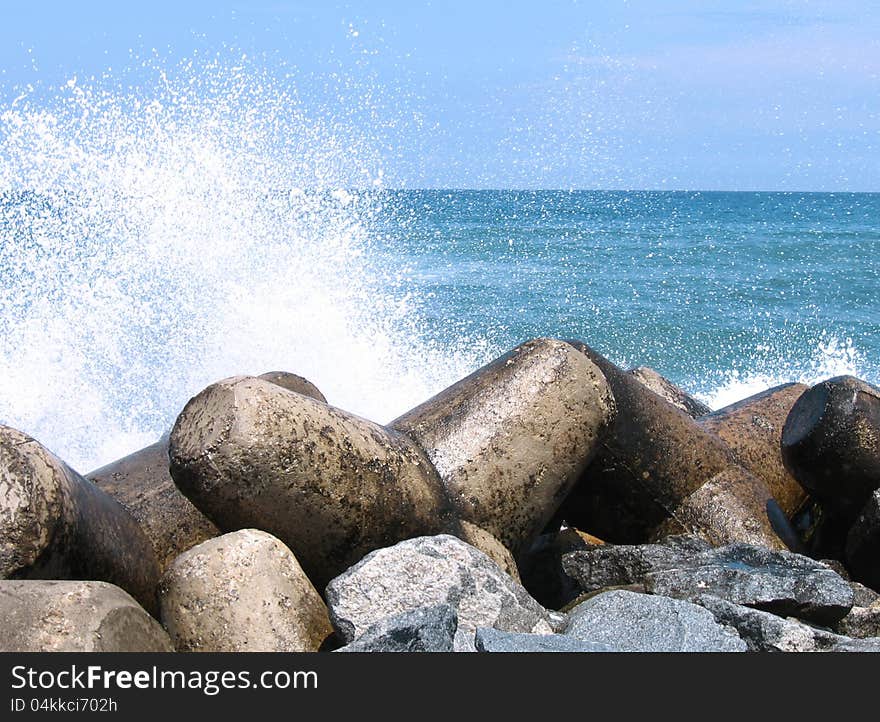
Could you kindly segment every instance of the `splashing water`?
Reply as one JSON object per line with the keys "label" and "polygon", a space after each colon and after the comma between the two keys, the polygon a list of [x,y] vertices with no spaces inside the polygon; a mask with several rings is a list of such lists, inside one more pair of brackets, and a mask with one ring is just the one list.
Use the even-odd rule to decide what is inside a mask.
{"label": "splashing water", "polygon": [[213,62],[198,68],[190,61],[168,70],[156,61],[149,69],[155,82],[146,88],[84,84],[74,78],[45,101],[26,93],[0,116],[0,421],[27,431],[83,472],[153,441],[168,428],[188,398],[213,381],[233,374],[288,370],[312,379],[334,404],[379,421],[387,421],[472,369],[483,349],[478,345],[457,355],[421,339],[411,300],[402,290],[407,269],[384,252],[371,227],[381,204],[381,195],[351,191],[381,184],[381,160],[364,134],[339,119],[310,115],[292,87],[251,65]]}
{"label": "splashing water", "polygon": [[827,378],[844,375],[862,376],[862,356],[848,337],[843,343],[823,332],[807,368],[797,366],[789,360],[761,358],[757,365],[764,371],[741,374],[737,369],[726,372],[716,386],[707,391],[696,393],[697,397],[713,409],[718,409],[783,383],[796,382],[812,385]]}
{"label": "splashing water", "polygon": [[213,381],[234,374],[289,370],[313,380],[333,404],[380,422],[390,420],[501,352],[530,337],[580,338],[623,366],[650,365],[716,409],[787,380],[810,383],[847,372],[877,384],[878,329],[873,300],[880,272],[880,196],[868,194],[756,194],[589,191],[395,191],[383,189],[383,157],[422,157],[410,144],[381,89],[344,80],[331,111],[308,88],[248,62],[185,62],[169,68],[155,58],[131,74],[152,82],[125,85],[126,73],[84,83],[73,77],[57,91],[30,90],[0,111],[0,422],[26,430],[84,472],[151,442],[169,427],[187,399]]}

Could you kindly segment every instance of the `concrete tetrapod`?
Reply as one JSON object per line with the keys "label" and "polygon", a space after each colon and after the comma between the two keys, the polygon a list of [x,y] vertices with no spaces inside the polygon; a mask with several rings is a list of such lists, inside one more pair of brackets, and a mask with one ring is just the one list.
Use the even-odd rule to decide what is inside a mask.
{"label": "concrete tetrapod", "polygon": [[257,377],[289,390],[304,395],[327,404],[327,399],[319,389],[314,384],[304,377],[288,372],[278,371],[264,373]]}
{"label": "concrete tetrapod", "polygon": [[457,522],[439,479],[425,454],[405,436],[326,404],[255,377],[238,376],[212,384],[188,402],[172,429],[169,447],[171,475],[179,489],[224,532],[254,527],[272,534],[289,547],[318,589],[371,551],[414,536],[457,530]]}
{"label": "concrete tetrapod", "polygon": [[325,605],[289,549],[273,536],[257,530],[246,529],[219,536],[196,546],[180,555],[166,571],[160,586],[161,618],[178,651],[227,652],[315,652],[333,632]]}
{"label": "concrete tetrapod", "polygon": [[515,556],[532,542],[547,524],[592,458],[616,413],[614,399],[602,373],[591,361],[564,342],[553,339],[538,339],[526,342],[393,421],[389,426],[416,441],[433,463],[460,518],[484,528],[502,542]]}
{"label": "concrete tetrapod", "polygon": [[[153,545],[161,570],[165,569],[180,553],[221,533],[176,487],[169,473],[168,442],[170,434],[165,434],[158,442],[84,475],[91,481],[118,501],[128,510],[141,526]],[[284,388],[326,402],[322,393],[306,378],[287,372],[269,372],[259,377]]]}
{"label": "concrete tetrapod", "polygon": [[[704,536],[715,544],[739,541],[762,544],[771,548],[785,548],[778,534],[794,539],[786,518],[761,482],[740,468],[732,451],[720,438],[700,428],[690,416],[648,389],[636,379],[581,342],[571,341],[572,345],[591,359],[607,379],[619,409],[598,454],[561,510],[561,516],[570,524],[614,543],[640,543],[654,537],[661,524],[671,517],[676,519],[679,532],[683,530]],[[729,519],[732,509],[720,509],[727,518],[716,523],[718,494],[695,494],[712,479],[723,481],[724,494],[735,497],[738,520]],[[730,481],[740,477],[748,483],[737,484]]]}
{"label": "concrete tetrapod", "polygon": [[880,490],[876,490],[870,496],[860,514],[850,528],[847,535],[844,549],[847,568],[853,578],[858,580],[876,590],[880,587]]}
{"label": "concrete tetrapod", "polygon": [[689,415],[693,418],[697,418],[712,412],[711,408],[693,397],[650,367],[636,367],[627,372],[638,380],[649,389]]}
{"label": "concrete tetrapod", "polygon": [[156,588],[159,572],[152,546],[135,520],[118,502],[78,474],[30,436],[6,426],[0,426],[0,578],[37,579],[84,579],[109,582],[122,588],[133,596],[151,613],[157,610]]}
{"label": "concrete tetrapod", "polygon": [[221,533],[216,526],[199,511],[175,486],[168,470],[168,433],[157,442],[87,474],[86,478],[122,504],[137,521],[151,542],[161,570],[165,569],[177,555],[189,548]]}
{"label": "concrete tetrapod", "polygon": [[671,511],[671,516],[652,533],[652,540],[661,539],[669,535],[696,534],[716,545],[723,545],[734,541],[768,547],[772,549],[799,551],[800,543],[796,533],[764,482],[742,467],[733,464],[708,480]]}
{"label": "concrete tetrapod", "polygon": [[808,499],[807,492],[785,467],[781,450],[782,431],[792,407],[809,387],[799,383],[788,383],[767,390],[697,419],[697,424],[704,429],[719,436],[733,450],[740,464],[764,482],[786,516],[790,519],[804,506]]}
{"label": "concrete tetrapod", "polygon": [[846,527],[854,521],[874,490],[880,487],[880,389],[851,376],[840,376],[821,382],[802,394],[793,407],[785,423],[782,436],[782,452],[785,463],[794,476],[823,507],[835,526]]}
{"label": "concrete tetrapod", "polygon": [[112,584],[92,581],[22,580],[1,580],[0,585],[0,652],[174,652],[173,646],[165,630],[127,593]]}

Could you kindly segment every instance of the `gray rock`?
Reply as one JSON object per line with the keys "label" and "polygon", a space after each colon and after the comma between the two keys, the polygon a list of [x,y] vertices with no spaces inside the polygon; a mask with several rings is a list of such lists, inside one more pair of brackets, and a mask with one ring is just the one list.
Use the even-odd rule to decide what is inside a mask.
{"label": "gray rock", "polygon": [[493,627],[511,632],[552,633],[547,612],[526,591],[482,552],[452,536],[438,535],[411,539],[369,554],[357,564],[330,582],[325,592],[331,618],[338,635],[347,642],[354,641],[380,620],[405,612],[444,603],[449,604],[458,614],[458,626],[455,641],[455,651],[473,651],[474,633],[477,627]]}
{"label": "gray rock", "polygon": [[868,607],[872,605],[876,602],[880,601],[880,595],[872,589],[858,582],[850,581],[850,586],[853,590],[854,596],[853,607]]}
{"label": "gray rock", "polygon": [[564,629],[568,622],[568,614],[560,611],[552,610],[547,610],[550,626],[554,632],[560,632]]}
{"label": "gray rock", "polygon": [[875,653],[880,652],[880,637],[858,639],[847,637],[841,637],[839,642],[829,651],[838,652],[871,652]]}
{"label": "gray rock", "polygon": [[668,537],[658,544],[626,545],[603,545],[573,552],[562,556],[562,567],[566,574],[577,582],[583,592],[589,592],[607,587],[640,583],[649,572],[673,567],[685,563],[695,555],[712,549],[711,545],[699,537],[683,535]]}
{"label": "gray rock", "polygon": [[713,596],[704,595],[696,598],[696,602],[710,611],[718,622],[735,628],[748,646],[749,651],[774,652],[835,652],[852,651],[875,652],[880,651],[880,639],[856,640],[805,624],[795,619],[781,617],[771,613],[735,604]]}
{"label": "gray rock", "polygon": [[638,652],[675,652],[746,651],[746,644],[733,629],[718,623],[713,615],[701,606],[677,599],[619,590],[599,594],[580,604],[571,611],[565,633],[579,640],[608,645],[623,651]]}
{"label": "gray rock", "polygon": [[579,652],[613,652],[620,651],[611,646],[595,642],[582,641],[566,634],[556,634],[542,635],[504,632],[491,628],[480,628],[476,630],[475,643],[478,652],[507,653],[525,652],[529,653],[560,652],[566,653]]}
{"label": "gray rock", "polygon": [[91,581],[18,580],[2,580],[0,584],[0,652],[170,652],[174,650],[167,633],[128,593],[110,583]]}
{"label": "gray rock", "polygon": [[665,596],[687,599],[703,594],[710,594],[738,603],[785,615],[792,615],[820,623],[831,624],[843,617],[852,605],[854,593],[851,585],[823,563],[793,553],[773,551],[739,543],[715,549],[695,536],[669,537],[660,544],[601,546],[571,553],[563,557],[563,569],[587,592],[612,586],[642,584],[646,591]]}
{"label": "gray rock", "polygon": [[703,593],[784,616],[792,616],[825,625],[832,625],[846,615],[853,603],[853,592],[848,583],[827,566],[810,558],[788,552],[777,552],[746,544],[734,544],[700,553],[688,561],[671,568],[652,571],[645,575],[645,589],[651,593],[683,599],[691,599]]}
{"label": "gray rock", "polygon": [[179,651],[228,652],[316,652],[332,631],[325,605],[290,550],[276,538],[262,531],[247,529],[223,535],[199,544],[178,557],[164,574],[160,587],[161,619]]}
{"label": "gray rock", "polygon": [[849,637],[862,639],[872,637],[880,637],[880,601],[868,606],[854,606],[846,616],[838,622],[835,628],[838,633]]}
{"label": "gray rock", "polygon": [[851,581],[849,573],[844,564],[840,561],[836,559],[822,558],[818,560],[830,567],[842,577],[848,581]]}
{"label": "gray rock", "polygon": [[457,616],[454,609],[447,604],[434,605],[436,606],[411,611],[382,620],[370,627],[353,642],[335,651],[338,652],[452,652],[454,648],[454,640],[457,627]]}

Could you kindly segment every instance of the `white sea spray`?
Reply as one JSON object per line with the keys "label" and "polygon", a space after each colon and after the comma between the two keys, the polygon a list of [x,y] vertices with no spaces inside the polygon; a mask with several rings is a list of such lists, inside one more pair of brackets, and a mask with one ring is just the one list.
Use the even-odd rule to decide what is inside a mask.
{"label": "white sea spray", "polygon": [[423,337],[412,297],[405,292],[407,268],[384,249],[373,225],[382,203],[381,188],[384,168],[370,129],[309,107],[298,95],[294,77],[266,70],[246,59],[228,57],[171,64],[153,57],[132,76],[153,81],[127,85],[125,75],[85,80],[72,77],[61,88],[31,90],[0,111],[0,318],[0,421],[32,434],[83,472],[153,441],[170,426],[188,398],[213,381],[231,375],[286,369],[311,379],[335,405],[383,423],[472,370],[486,353],[479,344],[442,348]]}

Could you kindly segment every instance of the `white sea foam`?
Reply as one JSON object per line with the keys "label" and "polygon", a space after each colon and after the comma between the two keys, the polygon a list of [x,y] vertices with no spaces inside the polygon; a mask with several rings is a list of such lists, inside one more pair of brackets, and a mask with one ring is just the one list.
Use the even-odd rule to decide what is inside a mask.
{"label": "white sea foam", "polygon": [[[0,193],[28,191],[34,196],[0,199],[0,421],[30,433],[84,472],[151,442],[169,427],[187,399],[212,381],[234,374],[287,370],[309,377],[335,405],[384,423],[461,377],[499,351],[499,332],[491,343],[451,331],[441,344],[424,332],[418,311],[432,300],[411,295],[416,286],[403,260],[386,247],[380,229],[382,195],[358,192],[383,186],[382,141],[370,137],[368,103],[383,101],[375,87],[351,102],[359,117],[328,116],[302,98],[293,82],[276,71],[270,74],[247,62],[185,62],[170,68],[155,59],[133,74],[154,81],[130,86],[124,74],[87,83],[73,77],[59,89],[25,91],[0,112]],[[825,334],[805,366],[802,352],[787,357],[778,341],[740,353],[735,366],[683,385],[716,409],[787,380],[813,382],[838,374],[864,375],[865,362],[851,340]]]}
{"label": "white sea foam", "polygon": [[810,385],[831,377],[843,375],[865,376],[862,369],[864,360],[850,338],[841,340],[824,332],[816,343],[816,347],[808,364],[804,366],[785,358],[766,358],[766,348],[760,348],[745,356],[754,360],[753,367],[761,370],[740,371],[735,369],[722,373],[720,381],[708,388],[694,395],[715,410],[784,383],[798,382]]}
{"label": "white sea foam", "polygon": [[155,440],[171,423],[188,398],[213,380],[236,374],[286,370],[304,375],[318,385],[332,403],[378,421],[387,421],[471,370],[487,351],[477,343],[441,349],[422,338],[412,300],[403,293],[406,269],[382,251],[371,231],[378,200],[355,191],[381,183],[381,160],[365,130],[347,126],[344,118],[311,116],[291,85],[247,63],[185,63],[171,68],[152,60],[144,70],[156,81],[148,88],[72,79],[55,93],[31,93],[0,112],[0,192],[28,191],[36,195],[0,204],[0,421],[32,434],[83,472]]}

